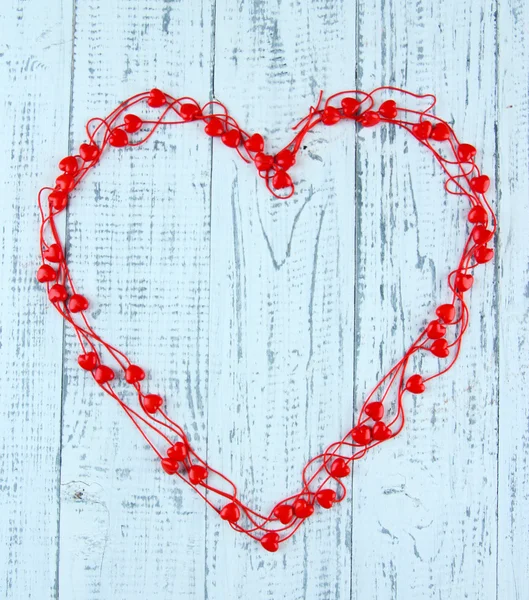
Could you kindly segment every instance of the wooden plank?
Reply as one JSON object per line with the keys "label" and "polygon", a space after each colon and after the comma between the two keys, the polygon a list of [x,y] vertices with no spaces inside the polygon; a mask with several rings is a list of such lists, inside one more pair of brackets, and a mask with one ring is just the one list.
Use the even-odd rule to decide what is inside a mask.
{"label": "wooden plank", "polygon": [[[496,598],[497,373],[497,295],[493,266],[477,270],[477,282],[469,296],[471,321],[456,368],[432,384],[424,395],[404,399],[409,421],[400,437],[356,465],[354,477],[353,598]],[[434,316],[435,306],[449,299],[445,277],[455,265],[468,230],[465,221],[468,205],[442,191],[443,178],[433,159],[407,133],[381,129],[360,132],[357,159],[359,186],[357,190],[358,238],[355,392],[357,407],[381,375],[399,359],[421,328]],[[487,0],[464,4],[450,0],[446,2],[358,2],[358,88],[369,90],[381,84],[397,85],[418,92],[435,92],[439,99],[437,114],[453,123],[460,140],[475,144],[479,150],[478,163],[485,173],[495,174],[496,53],[495,4]],[[425,360],[410,369],[432,374],[438,367],[435,362]]]}
{"label": "wooden plank", "polygon": [[[197,448],[205,449],[208,365],[210,186],[210,144],[206,136],[197,136],[195,126],[159,130],[153,139],[140,148],[110,152],[74,195],[68,221],[68,252],[74,279],[93,304],[89,316],[98,332],[148,370],[148,388],[166,398],[168,412],[185,426]],[[63,432],[60,579],[61,596],[70,599],[146,598],[203,598],[204,573],[204,502],[175,479],[164,475],[151,450],[121,411],[75,363],[80,348],[68,330],[65,349],[65,402]],[[108,114],[122,99],[156,85],[175,95],[190,94],[207,101],[211,93],[212,2],[158,3],[104,2],[76,3],[71,147],[85,141],[81,133],[88,118]],[[127,399],[134,401],[129,390],[117,384]],[[136,114],[148,114],[148,106],[137,106]]]}
{"label": "wooden plank", "polygon": [[[302,465],[347,431],[351,424],[352,305],[354,270],[354,127],[343,124],[333,129],[318,129],[306,138],[307,151],[302,151],[292,172],[298,191],[288,202],[274,200],[251,166],[244,165],[232,150],[214,145],[212,200],[212,247],[210,381],[208,457],[212,464],[231,476],[239,487],[241,498],[254,507],[268,512],[279,500],[299,490]],[[310,3],[233,3],[217,0],[215,47],[215,93],[245,129],[265,134],[267,152],[277,152],[293,137],[292,127],[316,101],[321,87],[329,94],[352,85],[355,66],[355,8],[351,3],[317,1]],[[236,533],[215,516],[207,515],[207,598],[350,598],[350,504],[346,502],[334,510],[319,513],[274,555],[265,553],[258,543]]]}
{"label": "wooden plank", "polygon": [[522,600],[529,597],[529,548],[527,542],[529,530],[529,406],[527,400],[527,390],[529,386],[528,353],[529,327],[528,323],[529,305],[529,262],[527,238],[529,229],[529,114],[529,6],[526,2],[510,0],[499,4],[498,22],[499,40],[498,69],[499,73],[498,130],[499,151],[497,172],[499,207],[498,215],[500,231],[498,242],[499,313],[500,403],[499,429],[498,542],[498,599]]}
{"label": "wooden plank", "polygon": [[34,277],[39,264],[37,191],[41,186],[52,183],[58,172],[53,158],[54,152],[66,152],[70,90],[71,38],[71,9],[68,2],[53,0],[45,5],[15,1],[3,5],[0,18],[0,79],[2,86],[0,94],[4,127],[3,142],[0,149],[0,180],[3,192],[0,244],[0,388],[2,395],[0,406],[0,433],[2,458],[0,462],[0,588],[2,597],[7,599],[38,598],[43,600],[56,597],[58,539],[60,426],[61,412],[62,324],[49,305],[44,290]]}

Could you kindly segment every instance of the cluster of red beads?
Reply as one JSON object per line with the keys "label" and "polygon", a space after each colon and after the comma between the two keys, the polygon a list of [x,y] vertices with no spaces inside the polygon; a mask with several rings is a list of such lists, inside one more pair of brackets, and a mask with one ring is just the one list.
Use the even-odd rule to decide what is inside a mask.
{"label": "cluster of red beads", "polygon": [[[435,104],[435,96],[414,94],[398,88],[382,87],[368,93],[355,90],[334,94],[320,107],[322,98],[294,128],[298,132],[287,146],[275,154],[266,153],[263,135],[243,131],[221,103],[214,101],[201,106],[190,97],[175,98],[157,89],[134,96],[120,104],[106,119],[91,119],[86,126],[88,142],[80,145],[78,153],[62,159],[54,186],[42,188],[38,194],[42,220],[40,235],[42,263],[37,272],[37,280],[46,285],[49,299],[62,316],[73,326],[82,350],[78,358],[79,366],[90,373],[99,386],[119,403],[157,455],[165,472],[177,476],[193,488],[233,528],[259,541],[266,550],[273,552],[298,529],[302,522],[313,514],[316,506],[327,510],[344,499],[346,491],[341,480],[350,474],[350,464],[375,446],[397,435],[404,425],[403,396],[406,392],[420,394],[424,392],[426,383],[449,370],[459,355],[461,341],[470,317],[464,297],[473,284],[472,268],[493,258],[493,249],[488,245],[496,230],[496,218],[484,195],[490,184],[489,177],[481,174],[474,161],[476,150],[474,146],[459,142],[450,126],[430,112]],[[355,426],[340,440],[309,461],[302,471],[302,489],[295,495],[281,501],[265,516],[242,503],[232,480],[211,467],[192,448],[182,427],[170,419],[163,409],[164,401],[158,394],[144,393],[141,383],[146,375],[143,368],[131,362],[127,356],[97,335],[87,320],[88,299],[74,288],[54,218],[67,207],[70,194],[98,161],[108,145],[118,148],[141,145],[161,126],[202,121],[206,135],[220,138],[223,144],[236,150],[244,161],[252,162],[274,197],[286,199],[294,193],[294,184],[289,173],[306,134],[316,125],[332,126],[344,120],[354,121],[366,128],[382,122],[391,123],[406,130],[432,152],[447,177],[445,188],[448,193],[466,196],[470,203],[468,221],[472,227],[457,268],[447,277],[452,300],[435,308],[436,318],[430,321],[402,358],[377,384],[364,402]],[[409,359],[418,351],[428,352],[437,358],[450,360],[439,371],[430,375],[406,373]],[[117,371],[103,361],[104,350],[116,364],[125,381],[136,390],[140,411],[122,400],[111,386]],[[375,97],[388,92],[430,101],[428,108],[420,111],[399,105],[391,98],[375,108]],[[132,106],[144,104],[161,112],[152,120],[129,112]],[[392,389],[396,394],[396,408],[390,419],[385,413],[384,403]],[[210,482],[213,475],[225,489]],[[454,158],[447,158],[442,145]],[[158,445],[149,437],[157,435]]]}

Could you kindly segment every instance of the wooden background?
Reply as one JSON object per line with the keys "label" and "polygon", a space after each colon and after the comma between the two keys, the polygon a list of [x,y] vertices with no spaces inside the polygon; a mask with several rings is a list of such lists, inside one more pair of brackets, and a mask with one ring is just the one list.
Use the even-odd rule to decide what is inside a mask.
{"label": "wooden background", "polygon": [[[4,123],[0,157],[1,204],[0,301],[0,592],[8,600],[259,599],[527,600],[529,596],[529,415],[528,390],[529,296],[529,4],[524,0],[311,0],[4,0],[0,7],[0,98]],[[470,298],[471,322],[457,366],[420,397],[406,397],[407,425],[402,435],[355,464],[345,503],[312,519],[274,556],[221,522],[193,493],[162,473],[145,444],[118,408],[76,364],[77,346],[34,278],[38,260],[36,190],[54,180],[57,161],[82,142],[87,118],[106,115],[121,99],[156,85],[173,94],[224,100],[243,127],[265,133],[270,149],[279,149],[291,136],[290,128],[323,90],[369,89],[385,83],[439,95],[437,114],[453,122],[460,138],[479,147],[478,163],[494,180],[489,196],[498,215],[497,260],[479,270]],[[446,279],[465,238],[465,203],[443,192],[440,170],[410,137],[385,127],[365,131],[345,124],[312,133],[296,167],[297,195],[287,203],[275,201],[233,152],[203,135],[196,124],[164,131],[140,149],[111,152],[78,191],[61,226],[75,280],[92,301],[91,320],[99,332],[149,371],[149,385],[168,399],[170,413],[187,428],[197,449],[238,483],[244,499],[263,509],[297,488],[302,464],[350,427],[355,410],[375,382],[402,354],[439,302],[447,301]]]}

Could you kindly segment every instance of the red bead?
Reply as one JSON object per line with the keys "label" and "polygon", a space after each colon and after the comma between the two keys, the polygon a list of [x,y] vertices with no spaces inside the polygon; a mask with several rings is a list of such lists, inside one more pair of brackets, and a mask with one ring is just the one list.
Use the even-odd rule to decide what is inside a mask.
{"label": "red bead", "polygon": [[241,137],[240,132],[236,129],[231,129],[223,134],[221,137],[222,142],[227,146],[233,148],[238,147],[241,141]]}
{"label": "red bead", "polygon": [[420,394],[425,391],[425,387],[422,376],[419,374],[414,374],[407,379],[406,386],[406,390],[414,394]]}
{"label": "red bead", "polygon": [[167,474],[172,475],[176,474],[178,470],[178,465],[173,462],[173,461],[167,458],[163,458],[161,461],[161,465],[163,469]]}
{"label": "red bead", "polygon": [[469,183],[470,187],[474,192],[482,194],[486,193],[489,188],[490,184],[490,178],[486,175],[481,175],[471,179]]}
{"label": "red bead", "polygon": [[57,263],[61,262],[63,258],[63,254],[61,248],[58,243],[52,243],[48,248],[43,251],[43,257],[50,262]]}
{"label": "red bead", "polygon": [[473,276],[471,274],[461,273],[457,273],[455,280],[455,286],[457,290],[461,293],[468,291],[472,287],[474,280]]}
{"label": "red bead", "polygon": [[49,265],[43,264],[38,270],[36,275],[37,279],[40,283],[50,282],[57,279],[57,274],[55,270]]}
{"label": "red bead", "polygon": [[195,485],[199,484],[202,481],[207,478],[208,472],[206,468],[200,465],[193,465],[189,470],[188,474],[190,482]]}
{"label": "red bead", "polygon": [[330,126],[335,124],[340,121],[341,117],[340,113],[338,109],[332,106],[327,106],[323,111],[321,115],[321,119],[324,125]]}
{"label": "red bead", "polygon": [[97,354],[92,351],[91,352],[85,353],[78,356],[78,363],[81,368],[87,371],[92,371],[97,365]]}
{"label": "red bead", "polygon": [[85,143],[80,145],[79,152],[82,159],[89,162],[93,161],[99,158],[100,152],[99,148],[94,144],[87,144]]}
{"label": "red bead", "polygon": [[200,107],[194,104],[190,103],[182,104],[178,112],[185,121],[191,121],[195,119],[200,118],[202,114]]}
{"label": "red bead", "polygon": [[417,123],[412,126],[412,131],[416,138],[423,141],[428,139],[431,133],[432,127],[432,123],[428,121],[422,121]]}
{"label": "red bead", "polygon": [[274,188],[279,189],[287,188],[292,186],[292,180],[288,173],[282,170],[278,170],[275,174],[272,179],[272,181]]}
{"label": "red bead", "polygon": [[474,257],[477,263],[481,264],[489,262],[494,256],[494,249],[484,246],[480,246],[474,250]]}
{"label": "red bead", "polygon": [[213,137],[222,135],[224,131],[224,127],[222,122],[219,118],[215,117],[211,117],[205,126],[204,130],[206,134]]}
{"label": "red bead", "polygon": [[65,173],[69,174],[74,175],[78,172],[78,163],[76,158],[72,156],[69,156],[62,159],[59,164],[59,169]]}
{"label": "red bead", "polygon": [[59,190],[54,190],[49,194],[48,199],[51,205],[54,209],[58,211],[62,211],[67,205],[68,199],[67,192]]}
{"label": "red bead", "polygon": [[99,365],[93,372],[94,378],[98,384],[104,384],[114,379],[115,375],[113,369],[105,365]]}
{"label": "red bead", "polygon": [[327,488],[321,490],[316,493],[316,500],[321,507],[325,509],[331,508],[336,499],[336,492],[332,489]]}
{"label": "red bead", "polygon": [[115,128],[111,133],[109,137],[109,144],[114,147],[123,147],[127,146],[129,142],[127,133],[124,129],[120,128]]}
{"label": "red bead", "polygon": [[163,106],[166,102],[166,97],[164,93],[160,90],[154,87],[150,92],[147,100],[147,104],[151,107],[156,108]]}
{"label": "red bead", "polygon": [[295,501],[293,506],[295,517],[303,519],[310,517],[314,512],[314,507],[309,503],[305,500],[300,498]]}
{"label": "red bead", "polygon": [[60,175],[56,178],[56,184],[62,192],[67,192],[72,190],[75,184],[74,179],[71,175],[65,173]]}
{"label": "red bead", "polygon": [[124,128],[126,132],[130,133],[134,133],[140,130],[143,125],[142,119],[136,115],[131,113],[124,116]]}
{"label": "red bead", "polygon": [[145,372],[140,366],[132,364],[127,367],[125,371],[125,378],[126,382],[130,384],[134,384],[141,381],[145,378]]}
{"label": "red bead", "polygon": [[351,434],[352,439],[358,444],[363,446],[367,445],[371,442],[372,438],[372,434],[370,426],[365,425],[361,425],[353,428]]}
{"label": "red bead", "polygon": [[234,502],[230,502],[223,507],[220,512],[220,515],[222,519],[227,521],[231,523],[234,523],[238,521],[240,517],[240,510],[238,506]]}
{"label": "red bead", "polygon": [[378,421],[382,419],[384,414],[384,407],[382,402],[370,402],[365,408],[365,414],[369,417],[375,421]]}
{"label": "red bead", "polygon": [[168,449],[167,453],[168,457],[175,461],[184,461],[188,454],[188,450],[186,444],[182,442],[177,442]]}
{"label": "red bead", "polygon": [[378,441],[383,441],[390,438],[392,435],[391,429],[384,423],[378,421],[373,427],[373,438]]}
{"label": "red bead", "polygon": [[459,160],[463,162],[471,162],[474,157],[475,157],[476,153],[476,148],[469,144],[463,143],[458,146],[457,153]]}
{"label": "red bead", "polygon": [[378,111],[379,115],[385,119],[389,120],[394,119],[397,115],[397,106],[395,101],[390,99],[382,103]]}
{"label": "red bead", "polygon": [[478,225],[474,227],[472,233],[472,237],[475,242],[480,245],[485,244],[492,238],[493,234],[493,230],[489,230],[484,226]]}
{"label": "red bead", "polygon": [[256,166],[259,171],[269,171],[273,166],[274,160],[272,156],[264,154],[260,152],[255,155],[254,160]]}
{"label": "red bead", "polygon": [[264,139],[259,133],[255,133],[244,142],[244,146],[248,152],[261,152],[264,148]]}
{"label": "red bead", "polygon": [[380,115],[374,111],[368,110],[361,115],[359,122],[365,127],[371,127],[377,125],[380,121]]}
{"label": "red bead", "polygon": [[436,311],[436,315],[445,323],[452,323],[454,320],[456,312],[454,304],[444,304],[437,307]]}
{"label": "red bead", "polygon": [[430,134],[431,138],[437,141],[445,141],[449,139],[451,131],[449,127],[444,123],[437,123],[433,128]]}
{"label": "red bead", "polygon": [[474,224],[479,223],[487,225],[488,221],[488,214],[485,208],[481,205],[477,205],[472,207],[469,212],[467,217],[469,222]]}
{"label": "red bead", "polygon": [[283,524],[287,524],[291,522],[294,516],[294,510],[292,506],[287,504],[283,504],[275,507],[273,511],[273,515]]}
{"label": "red bead", "polygon": [[446,326],[438,320],[432,320],[428,325],[426,329],[426,333],[428,338],[433,339],[439,339],[443,337],[446,333]]}
{"label": "red bead", "polygon": [[341,100],[341,104],[344,116],[348,118],[354,118],[357,111],[361,103],[356,99],[350,97],[346,97]]}
{"label": "red bead", "polygon": [[67,291],[64,285],[60,284],[55,284],[49,289],[48,296],[50,301],[54,303],[57,302],[64,301],[67,299],[68,295]]}
{"label": "red bead", "polygon": [[262,537],[260,541],[261,544],[264,549],[270,552],[276,552],[279,547],[279,535],[275,532],[269,532]]}
{"label": "red bead", "polygon": [[80,294],[73,294],[70,298],[68,303],[68,307],[71,312],[76,313],[86,310],[88,308],[89,304],[88,300]]}
{"label": "red bead", "polygon": [[446,339],[438,339],[433,342],[430,347],[430,351],[438,358],[447,358],[450,352],[448,347],[448,343]]}
{"label": "red bead", "polygon": [[[152,414],[156,413],[159,408],[163,405],[163,401],[162,397],[156,394],[147,394],[143,399],[142,403],[143,407],[147,413]],[[168,453],[169,458],[174,458]]]}
{"label": "red bead", "polygon": [[331,466],[330,471],[331,475],[336,478],[342,478],[348,476],[350,473],[350,469],[346,461],[342,458],[336,458],[333,462]]}
{"label": "red bead", "polygon": [[290,150],[285,148],[276,154],[275,158],[275,162],[281,169],[288,170],[295,162],[295,156]]}

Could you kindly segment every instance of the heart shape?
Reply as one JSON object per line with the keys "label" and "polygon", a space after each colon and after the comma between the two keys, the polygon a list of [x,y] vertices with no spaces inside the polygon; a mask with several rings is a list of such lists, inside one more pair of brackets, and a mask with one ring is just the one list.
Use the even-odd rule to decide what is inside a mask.
{"label": "heart shape", "polygon": [[[274,553],[282,540],[278,532],[291,529],[290,536],[304,520],[312,516],[317,506],[328,509],[345,498],[345,487],[341,480],[351,475],[351,461],[361,458],[368,450],[397,435],[404,425],[402,399],[405,392],[422,395],[426,388],[425,383],[447,371],[449,367],[425,378],[418,372],[407,377],[406,367],[411,356],[418,351],[429,352],[439,358],[447,358],[459,344],[466,329],[455,316],[469,313],[463,295],[473,286],[474,278],[468,270],[493,258],[493,249],[486,246],[496,228],[495,217],[489,206],[476,196],[487,191],[491,180],[474,165],[475,148],[469,144],[447,144],[453,151],[455,160],[446,159],[430,146],[430,139],[443,144],[452,137],[452,130],[447,124],[425,110],[419,111],[398,105],[393,99],[384,101],[376,110],[375,95],[397,88],[379,88],[373,92],[342,92],[332,96],[320,107],[322,96],[295,128],[299,130],[290,143],[275,154],[264,153],[264,139],[260,133],[249,134],[242,130],[221,103],[214,101],[202,106],[188,97],[176,99],[156,88],[125,101],[105,119],[98,119],[95,127],[86,126],[90,141],[80,145],[78,155],[66,157],[58,164],[62,173],[56,178],[54,187],[43,188],[39,194],[39,203],[43,217],[41,236],[41,258],[56,265],[42,264],[37,271],[37,280],[47,286],[50,301],[75,329],[83,349],[77,361],[109,395],[118,399],[111,383],[119,373],[134,388],[143,414],[119,401],[147,441],[150,435],[161,435],[166,447],[163,453],[157,452],[161,467],[167,474],[181,478],[201,494],[200,488],[206,486],[209,492],[208,500],[222,519],[236,529],[259,541],[264,549]],[[220,138],[224,145],[235,150],[247,163],[253,163],[275,198],[289,198],[294,192],[294,182],[288,171],[296,164],[296,155],[306,134],[316,125],[333,126],[343,120],[352,120],[364,127],[372,127],[384,120],[408,131],[430,149],[446,173],[454,164],[458,172],[450,176],[450,181],[466,182],[468,190],[461,183],[456,191],[446,186],[447,193],[467,197],[472,206],[467,218],[474,226],[457,269],[450,274],[448,282],[454,294],[452,302],[438,306],[435,311],[438,319],[431,321],[395,367],[379,381],[363,405],[356,424],[344,437],[310,460],[303,470],[303,486],[299,493],[276,504],[268,515],[261,515],[243,504],[239,498],[234,484],[223,474],[213,470],[193,449],[183,429],[168,417],[164,409],[164,399],[158,394],[142,392],[142,383],[146,376],[145,370],[97,336],[82,313],[80,322],[74,317],[87,310],[89,303],[85,296],[75,291],[54,221],[55,215],[67,207],[69,194],[98,161],[106,145],[118,148],[140,144],[150,138],[152,132],[147,132],[142,140],[130,142],[129,136],[140,132],[144,125],[159,125],[171,110],[179,117],[173,124],[202,121],[206,135]],[[163,108],[158,121],[144,120],[128,110],[143,101],[151,108]],[[396,387],[398,409],[393,416],[387,416],[383,403],[388,391],[383,392],[386,380]],[[117,360],[119,369],[115,370],[104,362],[104,351]],[[42,196],[47,191],[48,217],[43,210]],[[170,439],[157,428],[164,426],[176,440]],[[406,113],[419,116],[417,122],[411,124]],[[413,98],[432,98],[397,90]],[[221,505],[217,508],[211,501],[216,495]],[[217,484],[209,478],[212,473],[221,482]],[[451,332],[454,339],[449,345],[446,336]],[[208,107],[212,114],[204,114]],[[279,194],[286,188],[287,195]],[[216,486],[223,484],[228,490]]]}

